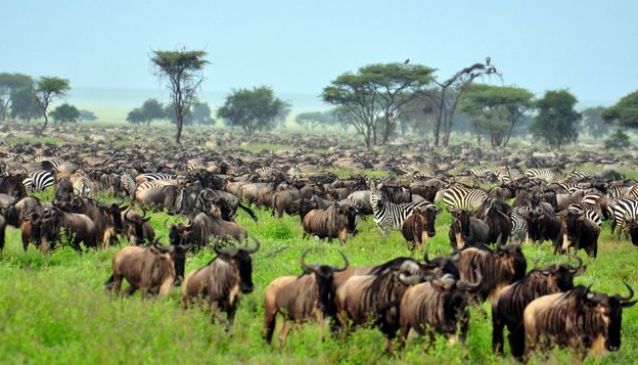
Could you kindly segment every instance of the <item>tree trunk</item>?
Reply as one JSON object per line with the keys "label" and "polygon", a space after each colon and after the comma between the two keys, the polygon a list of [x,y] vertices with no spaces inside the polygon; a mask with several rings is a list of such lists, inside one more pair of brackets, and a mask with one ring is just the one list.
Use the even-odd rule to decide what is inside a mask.
{"label": "tree trunk", "polygon": [[176,123],[177,127],[176,138],[176,144],[181,144],[181,137],[183,121],[183,118],[180,114],[176,115]]}
{"label": "tree trunk", "polygon": [[42,131],[43,133],[46,128],[48,123],[48,119],[47,114],[45,109],[44,115],[44,119],[45,121],[41,129],[41,133]]}

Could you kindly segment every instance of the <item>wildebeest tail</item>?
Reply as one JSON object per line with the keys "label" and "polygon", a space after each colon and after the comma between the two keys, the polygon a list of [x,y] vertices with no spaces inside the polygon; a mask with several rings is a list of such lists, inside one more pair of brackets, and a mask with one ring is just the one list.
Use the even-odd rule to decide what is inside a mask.
{"label": "wildebeest tail", "polygon": [[114,279],[114,275],[112,274],[109,278],[104,284],[104,286],[106,289],[110,289],[113,283]]}
{"label": "wildebeest tail", "polygon": [[240,202],[238,206],[248,213],[254,221],[258,221],[258,219],[253,210],[248,207],[243,205]]}

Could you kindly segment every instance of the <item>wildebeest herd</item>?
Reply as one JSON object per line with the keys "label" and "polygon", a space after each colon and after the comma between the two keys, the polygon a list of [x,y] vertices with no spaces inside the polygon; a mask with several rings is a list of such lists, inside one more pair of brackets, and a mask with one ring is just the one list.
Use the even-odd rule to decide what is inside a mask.
{"label": "wildebeest herd", "polygon": [[[358,327],[378,328],[386,338],[386,351],[392,351],[395,337],[402,349],[410,331],[427,337],[432,345],[436,333],[463,342],[468,334],[470,307],[492,300],[492,351],[504,353],[504,331],[507,327],[509,348],[513,357],[525,360],[533,350],[546,350],[554,346],[573,348],[581,358],[590,352],[620,349],[622,309],[635,305],[633,289],[625,283],[628,295],[600,293],[572,281],[587,269],[578,253],[583,249],[593,260],[597,255],[602,221],[610,220],[612,231],[638,245],[638,184],[611,170],[596,174],[567,169],[566,165],[598,160],[590,155],[583,161],[552,157],[532,157],[528,161],[498,160],[503,167],[449,171],[462,160],[478,167],[492,158],[479,149],[461,146],[443,155],[424,145],[420,154],[431,156],[431,161],[406,155],[399,148],[384,155],[339,147],[323,153],[288,150],[253,153],[224,150],[227,138],[221,133],[209,147],[169,147],[160,151],[140,146],[110,150],[98,143],[66,145],[19,144],[2,147],[0,166],[0,248],[4,247],[6,226],[19,228],[24,249],[31,243],[45,254],[64,243],[79,251],[106,248],[122,239],[130,244],[113,255],[112,272],[105,285],[108,290],[119,294],[124,279],[128,282],[127,296],[140,289],[142,297],[166,294],[179,284],[184,309],[201,304],[213,309],[213,321],[224,311],[228,328],[232,326],[240,297],[253,291],[253,255],[260,247],[260,242],[234,220],[239,208],[256,221],[255,207],[270,210],[273,217],[298,216],[305,235],[347,246],[349,237],[357,235],[359,219],[372,219],[384,237],[392,230],[400,230],[411,253],[425,251],[423,258],[395,257],[374,266],[352,267],[345,254],[341,266],[307,262],[308,250],[300,258],[300,272],[274,279],[264,291],[264,338],[269,344],[274,336],[277,315],[285,320],[278,339],[283,347],[293,323],[312,321],[328,325],[331,336],[346,336]],[[429,258],[428,241],[436,235],[435,221],[441,210],[451,211],[453,219],[449,229],[450,254]],[[562,264],[529,265],[520,247],[551,240],[555,254],[563,254]],[[381,180],[357,176],[340,178],[326,170],[346,162],[365,168],[382,167],[391,173]],[[163,211],[183,218],[183,222],[170,224],[167,245],[162,245],[149,221],[149,211]],[[208,264],[185,275],[185,256],[201,250],[210,250],[215,254]],[[52,201],[41,201],[34,192],[50,189],[54,192]],[[103,204],[96,198],[103,193],[116,197],[117,203]],[[303,166],[313,166],[316,170],[309,174]]]}

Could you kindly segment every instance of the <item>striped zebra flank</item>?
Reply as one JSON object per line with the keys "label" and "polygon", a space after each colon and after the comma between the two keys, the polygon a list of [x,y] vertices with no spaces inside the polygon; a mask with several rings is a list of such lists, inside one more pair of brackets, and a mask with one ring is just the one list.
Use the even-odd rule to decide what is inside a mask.
{"label": "striped zebra flank", "polygon": [[123,191],[129,196],[133,196],[137,188],[137,185],[134,178],[131,175],[127,174],[122,174],[120,177],[120,186]]}
{"label": "striped zebra flank", "polygon": [[530,169],[525,172],[525,176],[531,179],[539,180],[543,180],[549,183],[554,182],[560,179],[560,174],[554,170],[549,168],[536,168],[534,169]]}
{"label": "striped zebra flank", "polygon": [[173,174],[165,173],[145,173],[139,175],[135,177],[135,182],[138,184],[145,182],[151,181],[166,180],[173,180],[177,179],[177,175]]}
{"label": "striped zebra flank", "polygon": [[382,192],[374,187],[371,187],[370,196],[370,201],[372,208],[375,223],[380,227],[384,236],[386,235],[388,231],[401,229],[404,221],[416,208],[432,205],[432,203],[426,200],[422,200],[415,202],[398,204],[389,202]]}
{"label": "striped zebra flank", "polygon": [[488,194],[485,190],[477,188],[473,188],[463,185],[454,185],[444,190],[443,195],[443,200],[449,212],[450,211],[458,209],[473,211],[480,207],[487,198]]}
{"label": "striped zebra flank", "polygon": [[31,173],[29,177],[25,178],[22,182],[27,193],[37,192],[42,191],[50,187],[55,186],[55,179],[52,173],[48,171],[37,171],[32,173]]}
{"label": "striped zebra flank", "polygon": [[621,232],[625,231],[628,226],[629,222],[633,221],[638,219],[638,200],[634,199],[623,198],[618,200],[611,208],[612,212],[612,219],[613,219],[611,227],[612,232],[618,229],[617,235],[620,236]]}

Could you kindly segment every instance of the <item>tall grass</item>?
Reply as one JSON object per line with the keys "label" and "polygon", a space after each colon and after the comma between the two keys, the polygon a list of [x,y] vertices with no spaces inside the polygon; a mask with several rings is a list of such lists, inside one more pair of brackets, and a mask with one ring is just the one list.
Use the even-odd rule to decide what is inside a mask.
{"label": "tall grass", "polygon": [[[509,364],[513,360],[492,355],[489,304],[482,305],[488,316],[473,309],[468,340],[465,346],[450,344],[443,338],[437,338],[436,347],[424,354],[420,338],[411,338],[404,352],[390,356],[382,351],[383,337],[378,330],[360,329],[344,340],[328,337],[321,341],[322,330],[314,323],[294,327],[284,349],[267,345],[262,341],[263,319],[263,289],[270,281],[279,276],[300,274],[299,257],[306,248],[315,248],[308,261],[340,264],[339,251],[344,251],[354,266],[380,263],[397,256],[411,255],[399,233],[395,231],[383,239],[371,218],[359,222],[359,234],[349,240],[345,246],[303,238],[299,217],[272,218],[266,210],[256,210],[260,222],[254,222],[241,211],[238,222],[262,241],[262,248],[254,257],[254,293],[242,297],[234,328],[227,334],[220,324],[210,324],[210,314],[200,308],[185,312],[180,309],[178,292],[174,292],[166,298],[142,301],[138,295],[122,299],[114,299],[104,291],[103,284],[110,274],[112,256],[120,247],[77,253],[69,248],[57,249],[49,255],[41,255],[33,246],[23,253],[17,229],[8,229],[7,246],[0,257],[0,360],[1,364],[45,363],[50,364],[138,364],[173,363],[188,364],[211,363],[299,364],[438,363],[443,361],[449,364],[480,363]],[[638,288],[638,250],[625,241],[615,241],[605,226],[598,259],[584,258],[588,270],[576,283],[594,284],[593,289],[608,292],[624,292],[621,279]],[[623,343],[621,351],[586,361],[598,364],[630,364],[638,360],[638,309],[630,308],[623,314]],[[451,220],[449,213],[442,212],[437,219],[437,236],[430,242],[432,255],[451,252],[446,232]],[[526,245],[524,251],[530,265],[538,257],[542,263],[564,261],[565,257],[554,257],[550,244]],[[163,225],[178,219],[156,212],[150,221],[165,242],[168,229]],[[546,359],[539,356],[533,363],[570,363],[572,358],[567,350],[556,350]],[[213,255],[207,250],[187,258],[187,271],[205,265]]]}

